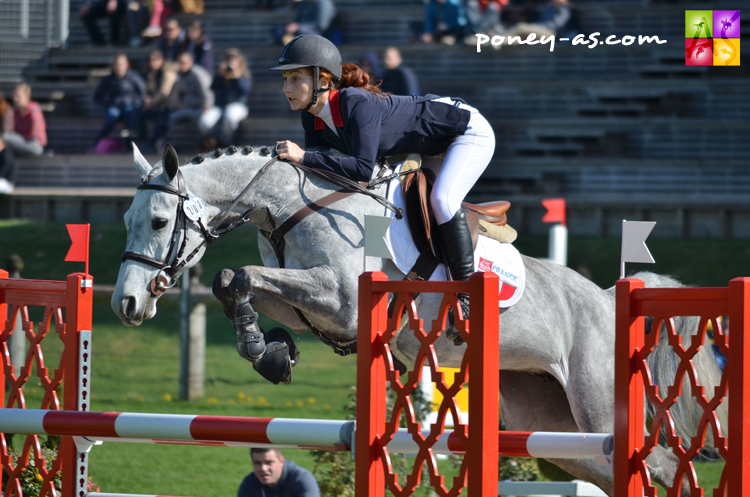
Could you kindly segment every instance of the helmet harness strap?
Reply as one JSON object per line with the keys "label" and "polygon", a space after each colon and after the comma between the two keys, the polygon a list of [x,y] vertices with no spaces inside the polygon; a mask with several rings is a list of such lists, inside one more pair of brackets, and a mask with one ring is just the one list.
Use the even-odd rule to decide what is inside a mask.
{"label": "helmet harness strap", "polygon": [[319,75],[319,67],[314,65],[313,70],[313,93],[311,102],[302,110],[305,111],[309,111],[310,108],[317,103],[318,92],[320,89],[318,86],[320,76]]}

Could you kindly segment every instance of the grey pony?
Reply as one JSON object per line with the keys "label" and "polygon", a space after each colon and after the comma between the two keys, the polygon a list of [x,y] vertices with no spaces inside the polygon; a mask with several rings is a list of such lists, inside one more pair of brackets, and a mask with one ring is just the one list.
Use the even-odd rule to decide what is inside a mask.
{"label": "grey pony", "polygon": [[[612,433],[614,426],[614,363],[615,301],[613,289],[603,290],[571,269],[524,256],[527,278],[524,296],[516,305],[500,313],[500,387],[502,414],[508,429],[520,431],[570,431]],[[236,270],[225,269],[216,275],[214,287],[228,316],[233,316],[237,305],[250,301],[258,311],[300,333],[307,329],[290,307],[296,307],[312,325],[339,343],[357,339],[357,280],[363,269],[363,215],[384,215],[384,208],[371,198],[355,194],[303,219],[284,239],[285,268],[280,268],[269,242],[259,235],[259,248],[265,267],[247,266]],[[233,148],[208,154],[180,168],[176,154],[168,152],[153,168],[135,148],[133,161],[143,180],[151,184],[176,186],[174,178],[179,168],[190,196],[198,196],[207,203],[203,221],[210,227],[270,158],[271,147],[246,147],[240,151]],[[252,208],[249,223],[269,232],[303,206],[338,189],[322,179],[304,173],[281,160],[266,171],[241,200],[229,220]],[[162,260],[167,254],[178,205],[178,197],[155,190],[138,190],[125,218],[128,233],[126,250]],[[135,326],[156,315],[156,298],[149,292],[149,283],[157,274],[157,269],[129,259],[122,263],[111,305],[125,325]],[[613,496],[613,477],[609,469],[589,460],[551,460],[578,478],[590,481]],[[653,480],[671,487],[679,461],[668,451],[658,446],[647,460]],[[693,362],[707,393],[719,384],[720,374],[710,347],[704,347]],[[674,381],[674,367],[668,347],[660,347],[651,366],[660,385],[665,386]],[[394,353],[405,365],[413,364],[420,343],[405,329],[399,336]],[[675,418],[680,434],[695,434],[699,417],[693,405],[684,400]],[[458,367],[464,351],[442,336],[435,345],[441,365]],[[391,280],[404,278],[391,261],[369,258],[367,271],[383,271]],[[667,277],[649,273],[636,274],[652,287],[673,287],[681,284]],[[425,295],[419,303],[419,316],[436,316],[440,297]],[[675,319],[686,345],[697,328],[697,318]],[[198,227],[188,222],[186,252],[190,253],[204,239]],[[726,427],[726,401],[720,416],[722,427]],[[204,253],[205,245],[187,266],[192,266]],[[681,496],[690,495],[684,479]]]}

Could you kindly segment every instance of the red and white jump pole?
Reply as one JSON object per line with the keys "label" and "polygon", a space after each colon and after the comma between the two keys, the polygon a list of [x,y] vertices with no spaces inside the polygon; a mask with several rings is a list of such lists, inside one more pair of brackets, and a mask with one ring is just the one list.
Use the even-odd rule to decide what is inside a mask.
{"label": "red and white jump pole", "polygon": [[[84,443],[111,442],[200,445],[241,447],[265,447],[346,451],[351,450],[355,425],[354,421],[280,418],[257,418],[164,414],[60,411],[31,409],[0,409],[0,433],[39,434],[82,437]],[[510,432],[498,431],[499,455],[507,457],[517,456],[549,458],[594,458],[604,465],[611,454],[613,435],[603,434],[536,432]],[[465,454],[466,450],[458,435],[447,429],[433,447],[434,454]],[[418,447],[404,427],[386,444],[389,451],[395,453],[417,453]],[[430,431],[424,430],[425,438]]]}

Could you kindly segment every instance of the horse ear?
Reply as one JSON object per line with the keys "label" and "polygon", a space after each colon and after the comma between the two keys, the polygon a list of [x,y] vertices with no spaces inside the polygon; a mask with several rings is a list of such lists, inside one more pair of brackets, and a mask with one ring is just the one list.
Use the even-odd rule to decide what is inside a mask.
{"label": "horse ear", "polygon": [[179,167],[179,160],[175,150],[171,145],[167,145],[162,160],[164,171],[167,176],[170,183],[176,175]]}
{"label": "horse ear", "polygon": [[134,142],[132,143],[133,149],[133,156],[134,164],[142,179],[147,179],[152,167],[149,163],[143,156],[138,148]]}

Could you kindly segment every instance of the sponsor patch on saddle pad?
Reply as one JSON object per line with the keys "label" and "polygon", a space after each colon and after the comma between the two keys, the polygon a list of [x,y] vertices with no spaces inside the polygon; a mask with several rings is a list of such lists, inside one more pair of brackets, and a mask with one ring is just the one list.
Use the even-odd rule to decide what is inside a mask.
{"label": "sponsor patch on saddle pad", "polygon": [[[474,257],[475,271],[491,271],[497,273],[501,281],[500,292],[500,307],[507,308],[518,302],[522,296],[525,284],[525,270],[520,253],[512,244],[501,242],[479,235]],[[407,219],[396,220],[394,212],[386,209],[385,215],[394,218],[385,236],[385,240],[394,256],[393,261],[402,273],[407,274],[413,266],[419,256],[419,252],[413,243]],[[390,181],[387,198],[398,207],[405,209],[405,200],[398,179]],[[431,277],[430,281],[447,280],[447,274],[444,265],[440,264]]]}

